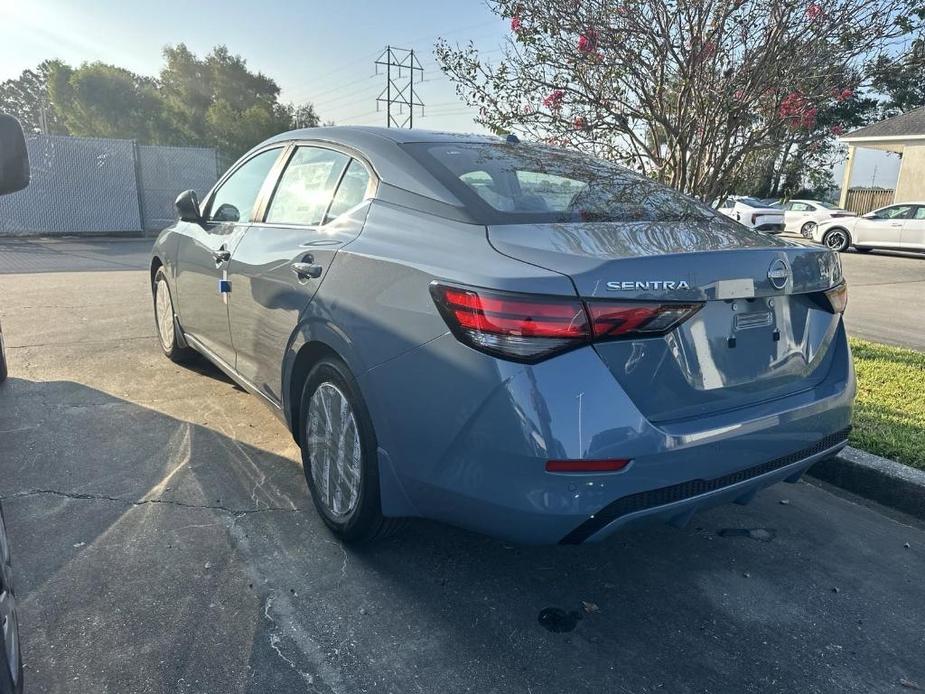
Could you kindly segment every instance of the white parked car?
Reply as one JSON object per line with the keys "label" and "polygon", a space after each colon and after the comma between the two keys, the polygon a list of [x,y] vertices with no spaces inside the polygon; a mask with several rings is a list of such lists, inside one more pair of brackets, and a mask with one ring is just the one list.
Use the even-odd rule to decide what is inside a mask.
{"label": "white parked car", "polygon": [[881,208],[859,217],[835,218],[818,224],[812,235],[813,240],[824,244],[832,250],[843,251],[853,245],[858,251],[866,252],[876,248],[886,248],[900,250],[925,251],[925,201],[899,203]]}
{"label": "white parked car", "polygon": [[784,210],[779,207],[770,207],[765,203],[755,198],[744,196],[728,196],[715,204],[716,209],[723,214],[755,230],[773,233],[781,233],[784,229]]}
{"label": "white parked car", "polygon": [[855,216],[855,214],[829,203],[814,200],[794,199],[782,204],[785,217],[785,230],[789,232],[798,232],[806,238],[812,238],[814,230],[819,223],[832,219]]}

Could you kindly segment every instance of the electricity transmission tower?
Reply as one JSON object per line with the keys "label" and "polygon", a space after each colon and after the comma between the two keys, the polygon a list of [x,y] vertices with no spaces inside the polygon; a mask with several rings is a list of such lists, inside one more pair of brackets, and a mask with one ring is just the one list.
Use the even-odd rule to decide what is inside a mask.
{"label": "electricity transmission tower", "polygon": [[384,68],[386,79],[386,86],[377,98],[377,112],[381,103],[385,103],[387,127],[413,127],[414,108],[419,106],[423,110],[424,104],[418,99],[415,89],[415,73],[417,73],[419,83],[423,74],[423,69],[418,60],[413,49],[403,49],[387,46],[375,63],[377,76],[380,66]]}

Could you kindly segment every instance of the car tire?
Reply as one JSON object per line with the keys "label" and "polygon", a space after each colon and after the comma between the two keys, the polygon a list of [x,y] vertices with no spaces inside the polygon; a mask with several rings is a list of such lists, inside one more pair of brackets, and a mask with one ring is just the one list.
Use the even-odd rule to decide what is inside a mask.
{"label": "car tire", "polygon": [[370,542],[392,533],[401,525],[401,519],[387,518],[382,514],[379,483],[377,441],[371,419],[357,382],[345,364],[337,358],[325,358],[315,365],[307,377],[302,393],[299,422],[303,469],[315,507],[325,524],[344,543]]}
{"label": "car tire", "polygon": [[817,225],[816,222],[810,221],[802,225],[800,232],[803,237],[806,238],[811,239],[815,230]]}
{"label": "car tire", "polygon": [[822,241],[825,246],[831,250],[842,252],[846,251],[851,246],[851,237],[847,230],[838,227],[827,230],[823,236]]}
{"label": "car tire", "polygon": [[179,344],[177,323],[172,296],[164,267],[159,267],[156,273],[152,286],[154,303],[155,321],[159,344],[167,357],[177,363],[187,362],[195,356],[195,350]]}
{"label": "car tire", "polygon": [[2,334],[0,334],[0,383],[4,382],[7,378],[8,374],[8,370],[5,352],[5,348],[2,337]]}
{"label": "car tire", "polygon": [[[16,622],[15,600],[13,590],[11,561],[2,508],[0,508],[0,533],[4,534],[0,542],[0,564],[0,598],[2,602],[0,606],[0,694],[23,694],[23,665],[18,628]],[[8,643],[7,637],[12,638]]]}

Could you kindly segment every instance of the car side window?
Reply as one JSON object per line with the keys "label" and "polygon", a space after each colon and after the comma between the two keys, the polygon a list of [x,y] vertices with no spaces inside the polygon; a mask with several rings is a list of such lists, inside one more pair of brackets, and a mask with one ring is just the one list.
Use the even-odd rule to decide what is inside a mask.
{"label": "car side window", "polygon": [[240,166],[218,189],[212,199],[209,212],[209,222],[252,222],[252,212],[258,195],[272,167],[280,154],[281,148],[274,148],[258,154]]}
{"label": "car side window", "polygon": [[894,205],[896,206],[889,207],[879,211],[876,215],[880,218],[887,219],[902,219],[908,217],[912,207],[911,205]]}
{"label": "car side window", "polygon": [[335,218],[362,202],[365,198],[370,179],[368,171],[358,160],[352,159],[339,184],[326,217],[325,222]]}
{"label": "car side window", "polygon": [[914,217],[914,219],[919,220],[925,220],[925,206],[919,206],[916,210]]}
{"label": "car side window", "polygon": [[266,222],[270,224],[287,224],[311,226],[320,224],[330,202],[339,178],[349,160],[348,156],[336,151],[318,147],[305,146],[297,148],[282,175],[269,207]]}
{"label": "car side window", "polygon": [[729,209],[733,207],[734,203],[732,199],[728,198],[724,200],[720,206],[720,209]]}

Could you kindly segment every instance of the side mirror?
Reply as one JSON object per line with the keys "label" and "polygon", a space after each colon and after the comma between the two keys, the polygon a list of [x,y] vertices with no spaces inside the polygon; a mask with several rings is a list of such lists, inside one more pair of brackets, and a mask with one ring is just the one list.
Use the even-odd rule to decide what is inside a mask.
{"label": "side mirror", "polygon": [[194,190],[187,190],[180,194],[176,199],[175,204],[180,220],[188,222],[198,223],[202,223],[202,217],[199,205],[198,196]]}
{"label": "side mirror", "polygon": [[23,131],[18,119],[5,114],[0,114],[0,195],[17,192],[27,187],[30,181],[30,165]]}

